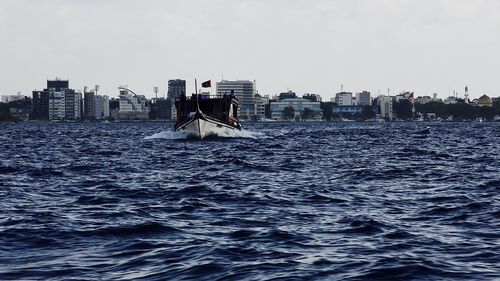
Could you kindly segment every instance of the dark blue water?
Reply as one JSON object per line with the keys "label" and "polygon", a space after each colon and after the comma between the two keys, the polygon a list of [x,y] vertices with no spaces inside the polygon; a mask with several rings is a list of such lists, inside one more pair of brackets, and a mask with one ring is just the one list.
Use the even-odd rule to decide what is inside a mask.
{"label": "dark blue water", "polygon": [[[488,280],[500,278],[500,123],[424,123],[273,124],[245,124],[246,131],[241,137],[200,141],[184,140],[169,132],[171,124],[150,123],[68,124],[0,124],[0,280],[270,280],[274,279],[311,280]],[[429,135],[416,133],[427,125],[433,127]]]}

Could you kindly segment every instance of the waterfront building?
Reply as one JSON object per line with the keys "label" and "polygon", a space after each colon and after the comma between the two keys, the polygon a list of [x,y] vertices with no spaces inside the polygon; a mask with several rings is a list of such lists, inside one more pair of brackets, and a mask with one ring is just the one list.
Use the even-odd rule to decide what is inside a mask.
{"label": "waterfront building", "polygon": [[118,119],[125,120],[149,120],[149,115],[150,109],[147,100],[144,95],[138,95],[131,91],[123,87],[120,87],[119,99],[120,99],[118,114]]}
{"label": "waterfront building", "polygon": [[353,105],[352,98],[352,93],[348,92],[339,92],[341,93],[336,93],[335,98],[335,103],[337,103],[337,105],[344,106],[349,106]]}
{"label": "waterfront building", "polygon": [[32,96],[32,102],[30,115],[30,119],[33,120],[49,120],[49,93],[46,89],[45,91],[33,91]]}
{"label": "waterfront building", "polygon": [[319,102],[313,102],[308,99],[295,97],[296,98],[286,98],[280,99],[276,101],[271,101],[269,105],[270,107],[270,118],[277,120],[283,120],[288,119],[285,112],[285,108],[293,108],[293,118],[296,119],[321,120],[322,116],[322,110]]}
{"label": "waterfront building", "polygon": [[168,83],[168,97],[172,100],[177,100],[179,99],[181,95],[186,93],[186,81],[184,80],[179,79],[175,79],[173,80],[169,80]]}
{"label": "waterfront building", "polygon": [[265,118],[265,113],[267,104],[269,104],[269,95],[263,96],[256,94],[255,97],[255,112],[256,120],[261,120]]}
{"label": "waterfront building", "polygon": [[56,78],[55,80],[47,80],[47,88],[42,91],[33,91],[33,97],[31,107],[30,119],[35,120],[76,120],[80,118],[81,98],[81,94],[74,91],[76,90],[69,89],[69,80],[61,80]]}
{"label": "waterfront building", "polygon": [[61,120],[65,119],[66,115],[65,110],[65,91],[63,90],[50,90],[49,93],[49,120]]}
{"label": "waterfront building", "polygon": [[238,115],[240,120],[250,120],[254,118],[255,112],[255,97],[256,91],[255,82],[247,80],[239,80],[231,81],[227,80],[223,80],[216,83],[216,90],[218,96],[228,95],[232,93],[238,98],[240,104],[239,111]]}
{"label": "waterfront building", "polygon": [[83,114],[82,118],[88,121],[95,120],[95,93],[93,90],[89,91],[87,91],[87,87],[85,87],[84,90]]}
{"label": "waterfront building", "polygon": [[81,93],[71,89],[66,89],[64,93],[65,97],[65,117],[63,117],[67,120],[80,120],[81,118],[82,99],[82,95]]}
{"label": "waterfront building", "polygon": [[333,105],[332,108],[332,113],[339,114],[359,114],[363,112],[364,105],[357,105],[345,106]]}
{"label": "waterfront building", "polygon": [[356,93],[356,98],[355,104],[360,106],[371,105],[372,105],[371,94],[371,93],[367,91],[362,91],[364,92]]}
{"label": "waterfront building", "polygon": [[390,96],[379,96],[377,100],[378,101],[378,105],[380,109],[380,117],[386,119],[392,120],[393,118],[393,98]]}
{"label": "waterfront building", "polygon": [[94,118],[98,120],[108,119],[110,115],[109,102],[109,97],[106,95],[96,95],[94,98]]}

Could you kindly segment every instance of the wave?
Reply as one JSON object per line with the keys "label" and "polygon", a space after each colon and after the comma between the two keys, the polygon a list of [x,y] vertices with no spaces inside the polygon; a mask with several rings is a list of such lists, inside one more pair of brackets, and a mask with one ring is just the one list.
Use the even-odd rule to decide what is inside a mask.
{"label": "wave", "polygon": [[[227,131],[220,132],[214,137],[219,138],[243,138],[254,139],[265,138],[266,136],[264,133],[248,131],[248,130],[229,130]],[[163,132],[156,133],[152,135],[144,137],[145,140],[158,139],[176,140],[180,140],[189,139],[188,134],[183,132],[169,131],[161,131]]]}

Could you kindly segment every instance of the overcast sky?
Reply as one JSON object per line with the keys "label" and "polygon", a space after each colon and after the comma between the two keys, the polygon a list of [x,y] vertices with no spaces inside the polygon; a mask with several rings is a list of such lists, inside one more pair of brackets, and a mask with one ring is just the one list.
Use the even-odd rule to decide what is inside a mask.
{"label": "overcast sky", "polygon": [[392,95],[404,90],[415,91],[417,95],[438,93],[441,98],[456,90],[463,96],[464,87],[468,84],[471,97],[478,97],[485,93],[491,96],[500,96],[500,0],[185,0],[179,1],[129,0],[0,0],[0,94],[12,94],[18,91],[31,95],[32,90],[45,88],[47,79],[58,77],[70,80],[70,88],[81,89],[85,86],[101,85],[102,93],[118,96],[117,86],[124,85],[139,93],[152,96],[153,86],[159,86],[161,96],[166,92],[168,79],[187,79],[188,93],[194,89],[194,78],[213,81],[242,79],[256,80],[259,93],[273,95],[289,89],[299,93],[317,93],[327,100],[344,85],[344,90],[355,92],[365,90],[385,94],[389,87]]}

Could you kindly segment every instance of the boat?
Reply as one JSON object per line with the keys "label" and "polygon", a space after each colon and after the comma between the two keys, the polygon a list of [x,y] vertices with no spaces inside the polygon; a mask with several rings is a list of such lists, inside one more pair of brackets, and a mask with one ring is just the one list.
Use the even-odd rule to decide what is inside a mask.
{"label": "boat", "polygon": [[231,132],[241,130],[241,125],[238,119],[238,111],[239,105],[238,98],[234,95],[234,91],[231,91],[231,94],[226,94],[219,96],[214,96],[198,94],[192,94],[189,98],[184,94],[180,96],[180,99],[175,102],[177,113],[177,120],[174,126],[174,131],[186,133],[188,138],[200,139],[204,139],[208,137],[231,135]]}

